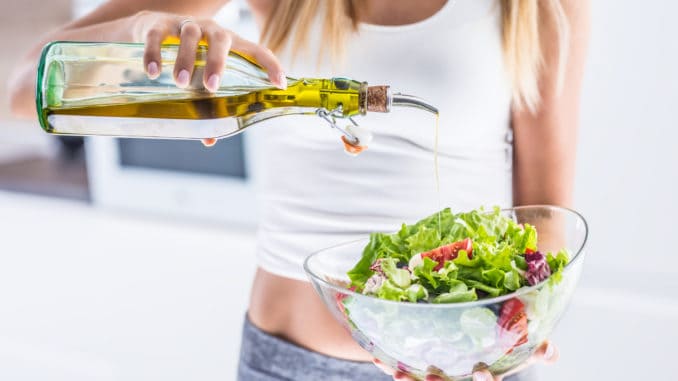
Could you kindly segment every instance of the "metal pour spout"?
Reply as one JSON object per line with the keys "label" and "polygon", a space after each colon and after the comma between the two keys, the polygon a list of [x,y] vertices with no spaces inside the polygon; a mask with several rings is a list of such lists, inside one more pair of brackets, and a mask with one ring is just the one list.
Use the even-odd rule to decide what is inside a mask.
{"label": "metal pour spout", "polygon": [[364,110],[368,112],[390,112],[392,106],[410,107],[424,110],[437,115],[439,112],[437,108],[429,104],[421,98],[401,93],[392,93],[390,86],[381,85],[376,86],[366,86],[365,99],[365,106]]}
{"label": "metal pour spout", "polygon": [[439,112],[437,108],[427,103],[422,99],[417,97],[405,94],[400,93],[396,93],[392,95],[392,100],[391,105],[396,106],[409,107],[421,109],[437,115]]}
{"label": "metal pour spout", "polygon": [[[368,86],[364,82],[361,89],[360,98],[361,107],[360,110],[363,115],[367,112],[373,112],[386,113],[391,111],[392,106],[409,107],[424,110],[436,115],[439,115],[439,110],[422,99],[414,96],[400,93],[393,93],[389,86],[382,85],[374,86]],[[316,109],[315,114],[326,121],[331,127],[337,130],[343,135],[344,143],[348,146],[358,147],[367,145],[371,138],[371,133],[360,128],[353,118],[344,114],[343,106],[340,104],[335,110],[329,110],[323,107]],[[344,128],[337,123],[337,119],[347,119],[352,123]]]}

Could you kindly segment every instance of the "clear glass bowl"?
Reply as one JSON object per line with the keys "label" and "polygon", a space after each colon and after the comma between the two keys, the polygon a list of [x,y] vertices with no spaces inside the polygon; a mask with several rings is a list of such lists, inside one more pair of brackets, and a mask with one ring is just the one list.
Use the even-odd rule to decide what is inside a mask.
{"label": "clear glass bowl", "polygon": [[[581,272],[588,229],[585,219],[573,210],[552,206],[525,206],[504,210],[505,214],[520,223],[529,223],[536,227],[539,237],[539,250],[556,252],[564,247],[569,251],[570,261],[564,270],[560,282],[545,281],[531,287],[524,287],[511,294],[465,303],[441,304],[394,302],[356,293],[347,288],[349,280],[346,274],[360,258],[368,238],[332,247],[313,254],[306,259],[304,267],[316,290],[335,318],[347,329],[358,343],[375,357],[395,369],[399,369],[421,380],[428,374],[436,374],[458,380],[471,379],[471,372],[478,367],[487,367],[493,372],[501,373],[513,369],[527,359],[550,334],[567,307]],[[520,303],[524,306],[522,310],[527,319],[527,339],[519,328],[521,316],[513,311]]]}

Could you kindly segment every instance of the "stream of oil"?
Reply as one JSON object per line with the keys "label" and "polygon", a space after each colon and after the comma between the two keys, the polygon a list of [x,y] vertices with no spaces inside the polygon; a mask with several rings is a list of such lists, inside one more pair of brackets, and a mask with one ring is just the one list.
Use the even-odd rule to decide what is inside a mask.
{"label": "stream of oil", "polygon": [[438,152],[439,130],[439,114],[436,112],[435,119],[434,147],[434,165],[435,181],[437,198],[438,222],[438,231],[439,239],[442,239],[441,209],[441,203],[440,182],[439,173]]}

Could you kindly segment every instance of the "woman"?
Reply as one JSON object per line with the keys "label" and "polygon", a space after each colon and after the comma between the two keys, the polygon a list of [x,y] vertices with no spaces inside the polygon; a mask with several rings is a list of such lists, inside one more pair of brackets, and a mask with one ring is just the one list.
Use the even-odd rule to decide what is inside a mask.
{"label": "woman", "polygon": [[[574,0],[431,0],[427,1],[353,0],[249,0],[262,34],[262,46],[246,41],[209,19],[227,0],[192,2],[177,0],[156,1],[111,0],[86,16],[50,34],[31,51],[13,83],[12,108],[17,114],[36,115],[33,103],[34,74],[41,44],[49,40],[132,41],[146,42],[145,67],[151,78],[160,71],[159,45],[167,36],[181,37],[181,47],[174,68],[175,82],[181,87],[189,84],[196,46],[202,38],[209,43],[207,66],[202,79],[207,90],[215,91],[228,49],[249,53],[266,68],[273,84],[285,88],[285,73],[318,77],[344,76],[385,84],[426,98],[441,110],[439,143],[441,203],[462,211],[482,205],[571,204],[580,85],[588,30],[588,3]],[[275,119],[262,144],[268,166],[262,193],[263,213],[259,234],[259,262],[243,337],[239,380],[382,379],[376,368],[364,363],[372,359],[338,326],[305,279],[301,266],[304,257],[315,250],[377,230],[390,230],[404,221],[414,221],[438,209],[433,172],[433,118],[415,110],[398,110],[386,115],[371,115],[360,122],[372,130],[376,138],[368,151],[355,160],[344,157],[335,136],[317,125],[324,123],[312,117]],[[545,342],[535,356],[552,362],[557,357],[553,346]],[[474,380],[502,379],[481,370],[474,372]],[[376,365],[395,379],[406,379],[404,374]]]}

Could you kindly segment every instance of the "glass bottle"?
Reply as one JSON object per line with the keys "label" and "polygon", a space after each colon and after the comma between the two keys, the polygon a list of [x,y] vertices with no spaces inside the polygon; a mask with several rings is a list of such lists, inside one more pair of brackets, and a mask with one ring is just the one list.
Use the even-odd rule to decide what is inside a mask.
{"label": "glass bottle", "polygon": [[186,89],[175,87],[172,71],[179,45],[163,45],[161,50],[162,70],[158,78],[150,80],[143,69],[144,44],[125,43],[52,42],[43,49],[38,71],[36,95],[36,104],[41,126],[47,132],[56,134],[183,139],[222,138],[233,135],[258,122],[283,115],[304,114],[320,116],[341,132],[349,142],[358,144],[358,138],[348,129],[338,126],[336,119],[364,115],[369,112],[387,112],[395,105],[417,107],[436,113],[436,109],[415,97],[401,94],[393,94],[388,86],[369,86],[365,83],[345,78],[320,79],[308,78],[288,78],[288,89],[278,89],[271,84],[265,71],[256,63],[244,55],[234,52],[229,53],[218,90],[214,93],[206,92],[202,83],[207,47],[199,45],[191,82]]}

